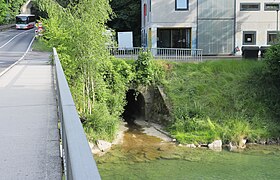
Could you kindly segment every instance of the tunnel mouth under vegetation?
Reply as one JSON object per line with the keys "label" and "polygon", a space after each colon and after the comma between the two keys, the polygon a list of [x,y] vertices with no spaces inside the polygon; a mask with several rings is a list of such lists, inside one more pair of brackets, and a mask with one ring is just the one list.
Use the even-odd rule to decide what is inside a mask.
{"label": "tunnel mouth under vegetation", "polygon": [[124,120],[128,123],[129,127],[131,125],[135,125],[134,121],[137,119],[141,119],[145,117],[145,100],[143,95],[139,92],[133,89],[131,89],[127,91],[126,96],[126,101],[127,103],[125,107],[124,108],[124,112],[122,116]]}

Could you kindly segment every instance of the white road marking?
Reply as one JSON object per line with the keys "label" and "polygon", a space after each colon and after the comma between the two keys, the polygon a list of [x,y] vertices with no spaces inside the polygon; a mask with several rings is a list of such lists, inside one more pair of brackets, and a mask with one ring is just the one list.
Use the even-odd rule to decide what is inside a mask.
{"label": "white road marking", "polygon": [[2,72],[0,73],[0,77],[10,70],[10,69],[20,62],[22,59],[23,61],[23,59],[29,51],[32,45],[35,38],[35,36],[34,36],[29,45],[26,51],[21,58],[11,65],[6,69]]}
{"label": "white road marking", "polygon": [[30,31],[34,29],[29,29],[31,30],[28,30],[24,32],[20,33],[16,35],[3,45],[0,47],[0,49],[4,47],[8,44],[18,36],[25,33]]}

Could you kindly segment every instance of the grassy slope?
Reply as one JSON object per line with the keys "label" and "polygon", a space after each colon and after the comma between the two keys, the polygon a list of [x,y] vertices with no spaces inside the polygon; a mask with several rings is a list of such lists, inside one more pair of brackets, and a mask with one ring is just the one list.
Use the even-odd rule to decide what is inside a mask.
{"label": "grassy slope", "polygon": [[52,48],[48,47],[43,41],[43,39],[42,41],[39,37],[39,39],[36,39],[33,43],[32,47],[33,51],[50,52],[52,52]]}
{"label": "grassy slope", "polygon": [[230,61],[211,61],[198,64],[182,63],[174,63],[170,64],[171,70],[164,85],[169,98],[173,106],[173,123],[169,130],[182,142],[206,143],[218,138],[222,138],[224,142],[233,141],[237,142],[243,138],[247,138],[252,141],[268,137],[278,137],[280,126],[277,122],[279,115],[279,105],[280,99],[279,88],[274,85],[263,73],[264,63],[255,61]]}

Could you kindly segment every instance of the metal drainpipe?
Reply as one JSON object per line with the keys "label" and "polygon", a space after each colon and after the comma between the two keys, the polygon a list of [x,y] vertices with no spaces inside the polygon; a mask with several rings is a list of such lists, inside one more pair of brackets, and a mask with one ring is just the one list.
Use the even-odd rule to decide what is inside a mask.
{"label": "metal drainpipe", "polygon": [[279,9],[276,10],[277,14],[276,25],[276,31],[278,35],[278,15]]}

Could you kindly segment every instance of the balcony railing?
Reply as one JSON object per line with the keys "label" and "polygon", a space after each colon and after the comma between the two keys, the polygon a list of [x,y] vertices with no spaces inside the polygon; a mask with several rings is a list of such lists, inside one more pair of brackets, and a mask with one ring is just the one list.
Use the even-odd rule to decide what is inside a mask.
{"label": "balcony railing", "polygon": [[202,61],[202,49],[194,49],[174,48],[139,48],[141,47],[126,48],[110,47],[109,50],[110,54],[118,58],[120,58],[137,59],[139,52],[144,51],[150,51],[153,55],[155,59],[169,60],[174,61]]}

